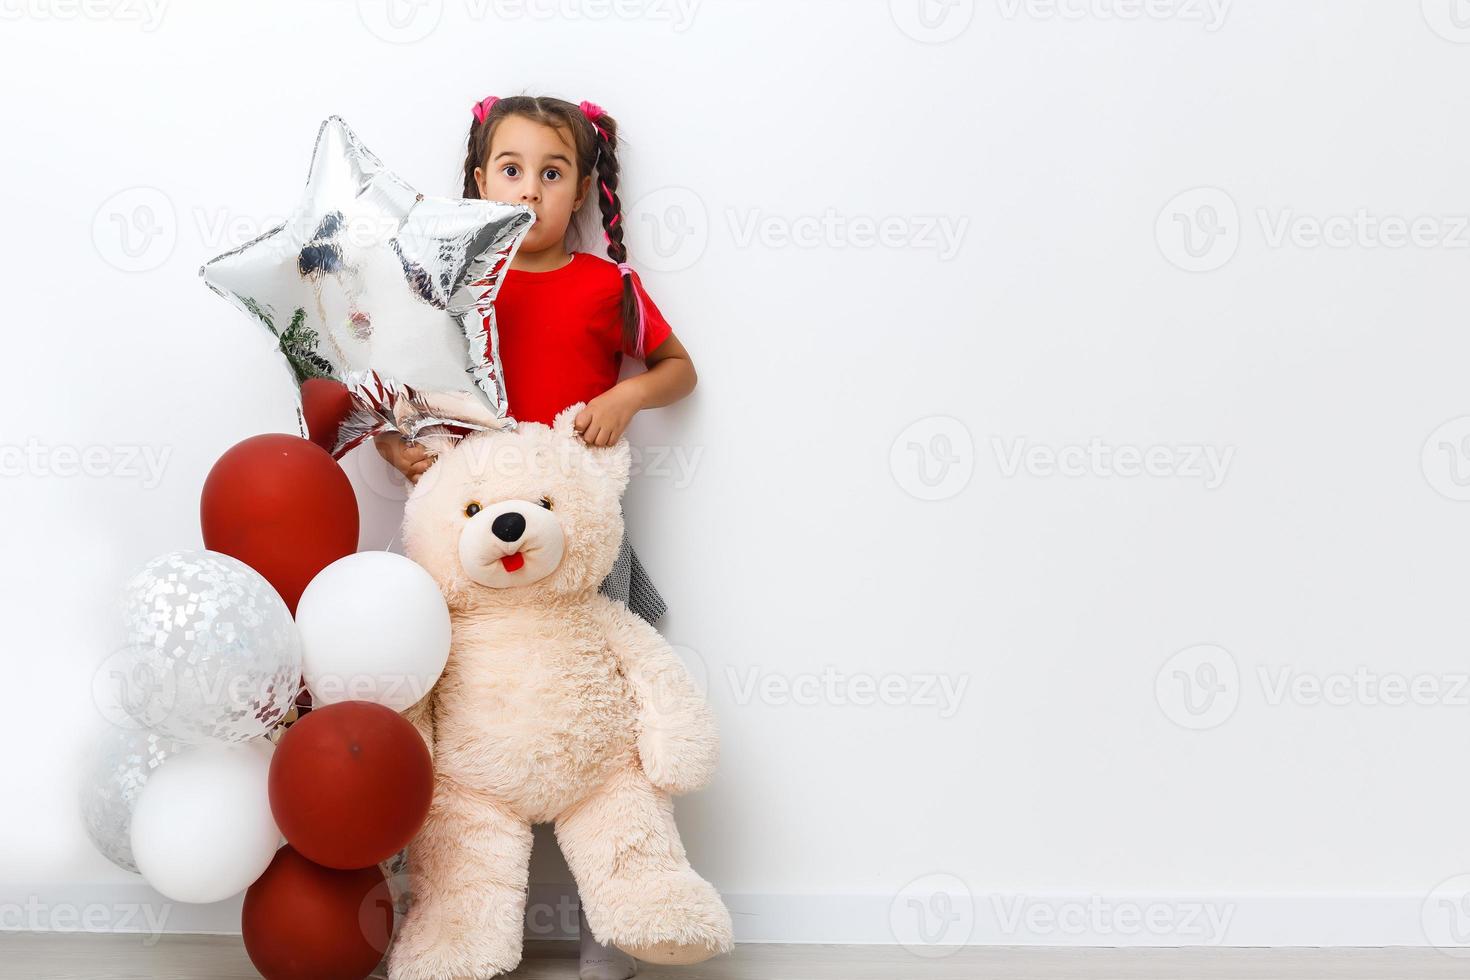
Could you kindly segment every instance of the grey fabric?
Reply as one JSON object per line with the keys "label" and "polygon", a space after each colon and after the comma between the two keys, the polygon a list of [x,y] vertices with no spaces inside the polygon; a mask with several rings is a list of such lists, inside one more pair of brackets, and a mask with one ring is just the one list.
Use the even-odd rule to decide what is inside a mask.
{"label": "grey fabric", "polygon": [[631,544],[625,526],[618,556],[611,571],[600,587],[600,591],[611,598],[626,605],[632,611],[654,626],[667,610],[667,604],[648,575]]}

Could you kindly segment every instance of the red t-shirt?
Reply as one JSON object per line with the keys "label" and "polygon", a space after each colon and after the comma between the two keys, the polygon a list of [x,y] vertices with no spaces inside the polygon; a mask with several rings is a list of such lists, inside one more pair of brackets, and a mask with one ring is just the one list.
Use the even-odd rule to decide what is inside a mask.
{"label": "red t-shirt", "polygon": [[[510,416],[520,421],[551,423],[558,412],[572,404],[591,400],[617,384],[623,355],[636,355],[631,345],[623,345],[621,313],[622,277],[614,263],[587,253],[576,253],[566,266],[546,272],[507,271],[494,305]],[[643,298],[645,355],[657,349],[672,334],[670,326],[644,290],[635,272],[632,279]]]}

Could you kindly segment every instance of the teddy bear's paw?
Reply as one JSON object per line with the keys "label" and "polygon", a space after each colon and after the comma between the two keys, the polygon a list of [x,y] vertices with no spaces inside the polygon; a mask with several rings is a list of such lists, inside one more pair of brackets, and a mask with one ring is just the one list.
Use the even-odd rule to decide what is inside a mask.
{"label": "teddy bear's paw", "polygon": [[447,922],[415,910],[411,912],[389,954],[388,980],[486,980],[512,971],[520,964],[521,952],[518,932],[514,940],[474,934],[470,929],[450,928]]}
{"label": "teddy bear's paw", "polygon": [[637,897],[615,908],[608,909],[614,944],[635,958],[654,964],[689,965],[729,951],[733,946],[733,928],[730,915],[715,889],[691,871],[642,882],[629,894]]}
{"label": "teddy bear's paw", "polygon": [[517,950],[513,955],[508,951],[477,956],[469,951],[451,946],[438,948],[420,956],[395,955],[390,958],[388,980],[487,980],[511,972],[519,965],[520,955]]}

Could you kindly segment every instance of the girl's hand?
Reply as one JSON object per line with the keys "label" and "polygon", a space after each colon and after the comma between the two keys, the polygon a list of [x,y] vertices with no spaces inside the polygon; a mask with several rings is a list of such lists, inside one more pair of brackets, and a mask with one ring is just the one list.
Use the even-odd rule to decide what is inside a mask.
{"label": "girl's hand", "polygon": [[434,457],[420,444],[409,445],[399,433],[380,433],[374,436],[374,444],[381,456],[412,483],[416,482],[434,461]]}
{"label": "girl's hand", "polygon": [[574,420],[573,426],[588,446],[608,447],[616,444],[623,435],[633,417],[642,406],[641,400],[635,391],[630,390],[627,381],[590,400]]}

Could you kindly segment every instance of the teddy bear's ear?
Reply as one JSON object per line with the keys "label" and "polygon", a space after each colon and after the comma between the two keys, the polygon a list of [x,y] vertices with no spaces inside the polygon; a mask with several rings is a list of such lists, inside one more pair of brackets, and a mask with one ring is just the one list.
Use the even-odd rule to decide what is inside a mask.
{"label": "teddy bear's ear", "polygon": [[561,436],[577,438],[577,434],[574,427],[574,422],[576,418],[585,407],[585,402],[578,402],[566,408],[556,415],[553,421],[552,431]]}
{"label": "teddy bear's ear", "polygon": [[586,405],[579,402],[563,410],[553,420],[552,430],[557,436],[569,439],[583,449],[605,475],[613,481],[619,494],[627,487],[631,469],[631,450],[626,438],[620,438],[616,444],[610,447],[593,447],[585,445],[573,422]]}

